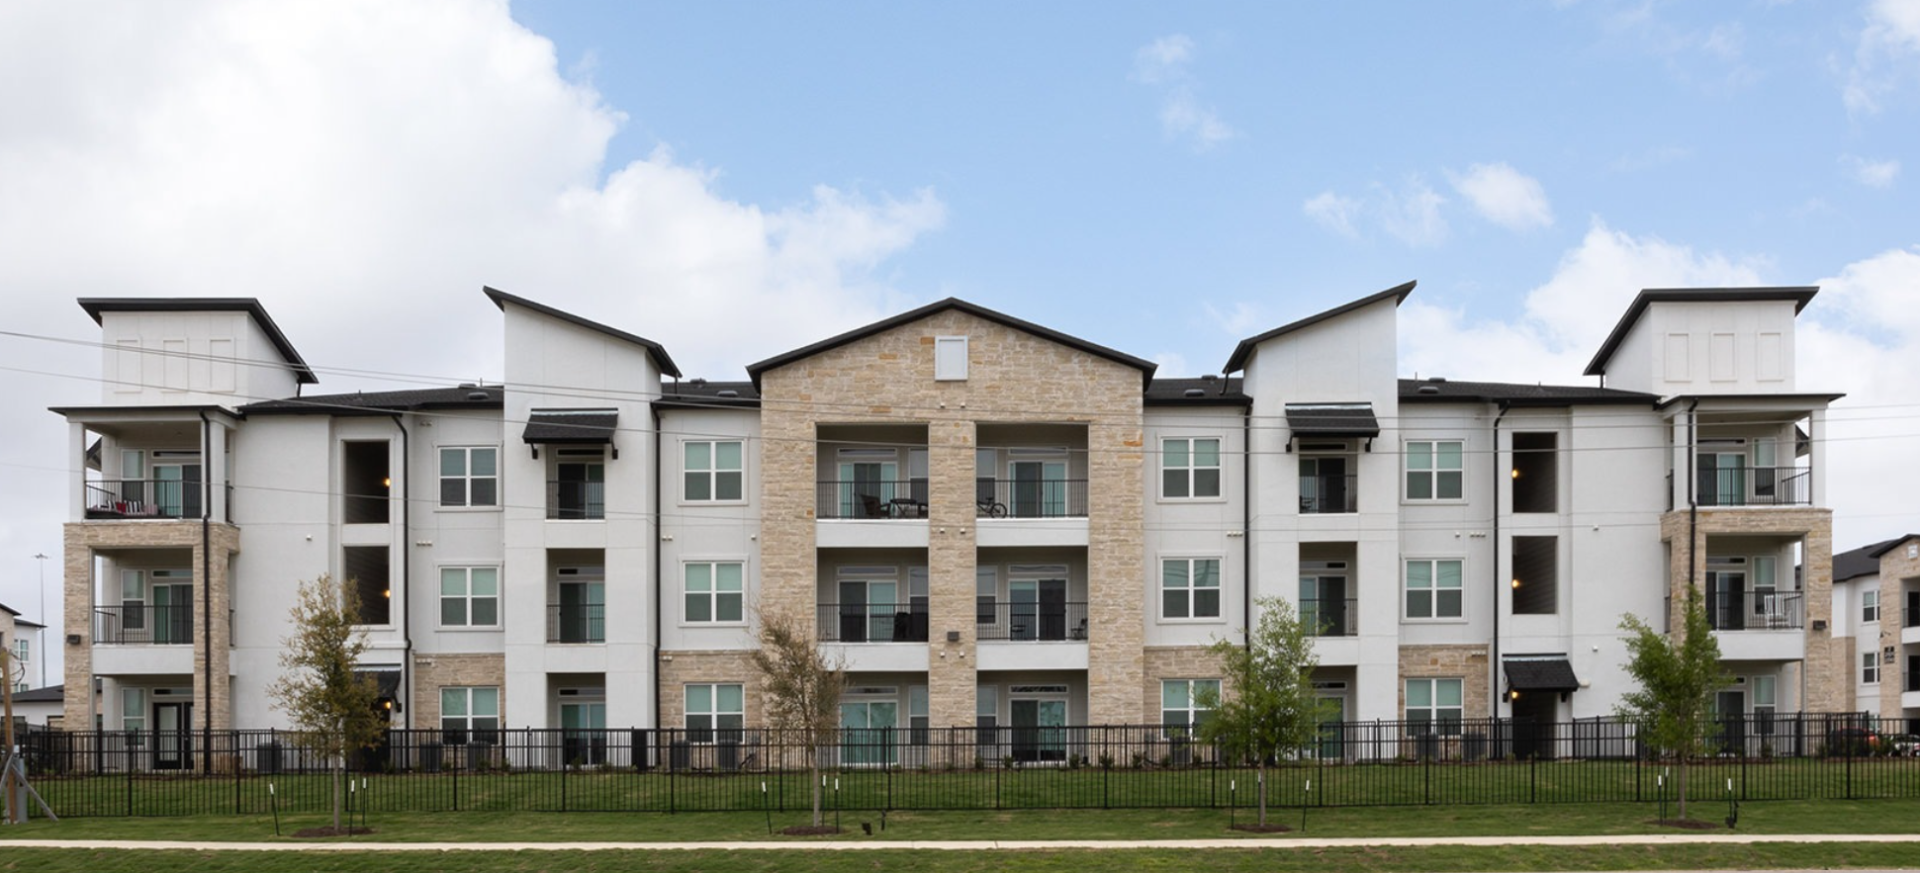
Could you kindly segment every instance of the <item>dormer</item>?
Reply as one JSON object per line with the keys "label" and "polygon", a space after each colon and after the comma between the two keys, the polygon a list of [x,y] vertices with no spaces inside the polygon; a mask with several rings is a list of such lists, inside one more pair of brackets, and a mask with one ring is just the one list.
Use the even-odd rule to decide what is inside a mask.
{"label": "dormer", "polygon": [[1646,289],[1637,296],[1587,368],[1585,374],[1602,377],[1604,387],[1653,393],[1662,396],[1761,395],[1793,393],[1795,368],[1794,319],[1818,291],[1816,287],[1771,287],[1765,288]]}
{"label": "dormer", "polygon": [[208,405],[235,407],[257,399],[293,396],[300,385],[318,382],[312,371],[255,298],[82,298],[77,302],[102,327],[103,359],[102,403],[111,406],[163,406]]}

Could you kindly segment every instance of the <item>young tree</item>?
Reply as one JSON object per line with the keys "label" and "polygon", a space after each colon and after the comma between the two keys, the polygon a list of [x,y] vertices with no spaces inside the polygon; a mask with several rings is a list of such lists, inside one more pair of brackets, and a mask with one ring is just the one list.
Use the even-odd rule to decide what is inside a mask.
{"label": "young tree", "polygon": [[1227,640],[1216,640],[1209,649],[1221,662],[1224,692],[1206,687],[1197,693],[1198,705],[1212,712],[1196,726],[1200,741],[1254,760],[1258,777],[1259,827],[1267,826],[1267,764],[1293,756],[1314,744],[1322,709],[1310,678],[1318,662],[1307,627],[1302,623],[1289,602],[1279,598],[1258,599],[1259,620],[1244,647]]}
{"label": "young tree", "polygon": [[821,767],[823,753],[833,745],[839,722],[839,701],[845,685],[845,665],[825,659],[814,635],[807,633],[804,625],[791,614],[762,612],[758,615],[760,649],[752,652],[752,661],[763,677],[769,724],[784,737],[797,738],[807,758],[812,789],[812,823],[815,828],[824,827]]}
{"label": "young tree", "polygon": [[323,575],[310,582],[301,582],[290,616],[295,632],[284,640],[280,663],[284,673],[268,690],[276,708],[286,713],[295,725],[300,743],[326,757],[333,772],[332,829],[340,831],[344,780],[348,753],[375,745],[383,728],[375,710],[379,690],[371,676],[355,672],[355,667],[368,646],[366,635],[355,628],[360,605],[353,584],[339,585],[329,576]]}
{"label": "young tree", "polygon": [[1620,628],[1628,632],[1629,672],[1639,684],[1639,689],[1622,695],[1615,713],[1639,727],[1641,739],[1660,755],[1678,758],[1678,818],[1687,819],[1688,760],[1703,753],[1715,692],[1730,681],[1720,662],[1720,654],[1699,592],[1690,588],[1682,604],[1682,625],[1680,635],[1663,634],[1632,614],[1623,615]]}

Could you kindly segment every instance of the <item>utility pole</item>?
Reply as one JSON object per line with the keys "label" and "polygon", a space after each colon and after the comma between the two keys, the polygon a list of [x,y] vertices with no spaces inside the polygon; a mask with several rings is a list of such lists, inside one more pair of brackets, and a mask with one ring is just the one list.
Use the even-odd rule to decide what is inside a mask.
{"label": "utility pole", "polygon": [[39,620],[43,625],[38,634],[41,644],[40,666],[41,678],[40,688],[47,688],[47,661],[48,655],[47,638],[53,629],[45,609],[46,600],[44,582],[45,561],[50,557],[42,552],[33,556],[39,563]]}

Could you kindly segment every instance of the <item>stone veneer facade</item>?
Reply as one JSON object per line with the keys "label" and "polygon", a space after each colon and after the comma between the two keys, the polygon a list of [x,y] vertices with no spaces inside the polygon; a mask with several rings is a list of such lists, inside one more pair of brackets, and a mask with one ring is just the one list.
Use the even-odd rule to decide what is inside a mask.
{"label": "stone veneer facade", "polygon": [[[975,717],[975,547],[977,426],[981,424],[1084,424],[1087,429],[1089,532],[1087,554],[1089,619],[1088,720],[1092,723],[1127,723],[1141,719],[1145,593],[1143,403],[1141,370],[950,308],[769,370],[761,375],[762,466],[761,597],[765,607],[812,615],[816,590],[815,483],[821,478],[815,446],[820,425],[871,423],[898,427],[902,419],[924,421],[927,426],[930,626],[929,715],[935,726],[972,724]],[[934,380],[935,337],[969,336],[967,379],[959,381]],[[946,641],[947,630],[959,631],[958,641]]]}
{"label": "stone veneer facade", "polygon": [[[1205,647],[1153,647],[1144,649],[1144,669],[1141,706],[1145,724],[1158,722],[1162,704],[1162,681],[1172,679],[1213,679],[1221,676],[1220,661]],[[1223,695],[1234,694],[1234,688],[1222,687]]]}
{"label": "stone veneer facade", "polygon": [[1405,680],[1423,678],[1457,678],[1463,680],[1463,719],[1483,719],[1493,715],[1486,678],[1489,670],[1489,646],[1485,644],[1457,644],[1453,645],[1402,645],[1399,650],[1398,712],[1406,712]]}
{"label": "stone veneer facade", "polygon": [[[1901,656],[1906,648],[1899,643],[1903,637],[1904,581],[1920,576],[1920,554],[1910,558],[1907,551],[1916,543],[1912,538],[1898,544],[1881,556],[1879,566],[1879,627],[1874,641],[1861,641],[1861,651],[1872,651],[1879,657],[1884,646],[1894,646],[1896,653],[1895,663],[1889,664],[1881,657],[1880,694],[1880,714],[1897,718],[1905,711],[1902,700],[1903,692],[1910,678],[1904,675],[1907,659]],[[1848,671],[1857,670],[1858,654],[1850,654],[1844,664]]]}
{"label": "stone veneer facade", "polygon": [[438,728],[441,716],[441,689],[448,687],[496,687],[500,689],[500,709],[504,715],[508,690],[505,678],[505,658],[501,653],[486,654],[451,654],[415,655],[413,663],[413,716],[410,723],[423,728]]}
{"label": "stone veneer facade", "polygon": [[747,651],[691,651],[679,650],[663,654],[659,668],[661,701],[658,726],[671,729],[685,727],[685,686],[690,683],[739,684],[743,686],[743,700],[745,725],[764,725],[763,682]]}

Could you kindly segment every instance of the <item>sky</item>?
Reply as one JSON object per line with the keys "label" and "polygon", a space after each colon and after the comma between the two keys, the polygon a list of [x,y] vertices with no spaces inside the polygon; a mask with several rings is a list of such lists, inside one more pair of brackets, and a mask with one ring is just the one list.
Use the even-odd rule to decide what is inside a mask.
{"label": "sky", "polygon": [[500,379],[501,316],[479,291],[487,284],[662,342],[690,377],[744,379],[744,364],[951,295],[1159,362],[1166,377],[1218,373],[1237,340],[1412,279],[1420,284],[1400,310],[1401,375],[1572,384],[1633,295],[1646,286],[1820,285],[1799,323],[1799,389],[1847,393],[1831,414],[1829,491],[1838,550],[1918,530],[1920,354],[1920,0],[1834,2],[1124,3],[407,1],[139,2],[9,0],[0,10],[0,378],[0,601],[39,618],[39,553],[51,554],[47,599],[57,625],[60,525],[66,512],[65,424],[46,407],[99,402],[98,329],[73,301],[84,296],[256,296],[320,375],[322,393]]}

